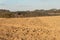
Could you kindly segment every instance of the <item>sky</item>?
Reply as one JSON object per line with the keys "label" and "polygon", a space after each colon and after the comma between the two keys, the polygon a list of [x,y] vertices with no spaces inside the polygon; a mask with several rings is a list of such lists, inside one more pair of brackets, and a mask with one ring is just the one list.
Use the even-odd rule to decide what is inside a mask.
{"label": "sky", "polygon": [[60,0],[0,0],[0,9],[5,9],[15,11],[24,11],[29,10],[33,10],[40,9],[38,10],[43,9],[52,9],[53,8],[60,9]]}

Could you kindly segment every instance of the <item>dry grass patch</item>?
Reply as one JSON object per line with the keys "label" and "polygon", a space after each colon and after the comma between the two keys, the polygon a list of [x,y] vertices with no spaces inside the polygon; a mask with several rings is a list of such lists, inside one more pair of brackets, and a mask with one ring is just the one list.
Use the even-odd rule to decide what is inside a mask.
{"label": "dry grass patch", "polygon": [[0,40],[60,40],[60,18],[59,20],[60,16],[53,16],[51,17],[40,17],[26,18],[0,18]]}

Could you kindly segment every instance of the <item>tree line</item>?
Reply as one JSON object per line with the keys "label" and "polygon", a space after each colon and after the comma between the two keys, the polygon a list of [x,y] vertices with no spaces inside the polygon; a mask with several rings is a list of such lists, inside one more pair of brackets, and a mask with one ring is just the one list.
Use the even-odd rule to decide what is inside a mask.
{"label": "tree line", "polygon": [[60,14],[60,9],[56,9],[44,10],[45,9],[31,11],[18,11],[12,12],[8,10],[4,10],[0,9],[0,18],[13,18],[26,17],[32,17],[45,16],[59,16]]}

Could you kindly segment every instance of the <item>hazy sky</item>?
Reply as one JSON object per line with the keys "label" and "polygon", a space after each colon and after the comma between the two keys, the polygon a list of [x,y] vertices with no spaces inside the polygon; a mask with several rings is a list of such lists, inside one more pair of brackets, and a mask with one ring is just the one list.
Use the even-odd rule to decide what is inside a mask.
{"label": "hazy sky", "polygon": [[29,10],[42,9],[47,9],[56,8],[60,8],[60,0],[0,0],[0,9],[7,9],[16,11],[17,10],[21,10],[19,11],[25,10]]}

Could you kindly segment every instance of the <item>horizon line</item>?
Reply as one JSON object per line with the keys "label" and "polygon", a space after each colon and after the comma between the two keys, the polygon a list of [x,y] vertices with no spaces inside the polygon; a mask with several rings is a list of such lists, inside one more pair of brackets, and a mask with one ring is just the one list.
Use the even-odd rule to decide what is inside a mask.
{"label": "horizon line", "polygon": [[31,11],[42,10],[49,10],[53,9],[56,10],[60,10],[60,8],[51,8],[49,9],[40,9],[28,10],[16,10],[4,9],[0,9],[1,10],[12,11],[12,12],[21,11]]}

